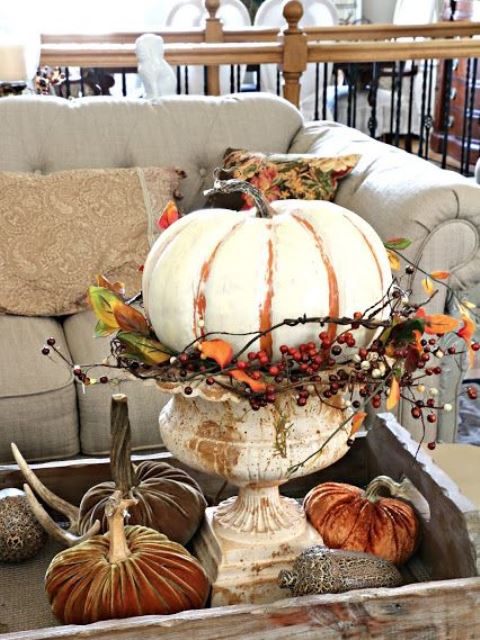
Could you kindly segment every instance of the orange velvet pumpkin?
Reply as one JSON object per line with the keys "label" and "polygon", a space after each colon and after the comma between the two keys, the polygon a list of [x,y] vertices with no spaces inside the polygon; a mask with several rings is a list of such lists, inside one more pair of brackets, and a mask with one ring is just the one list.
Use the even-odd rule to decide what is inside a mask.
{"label": "orange velvet pumpkin", "polygon": [[64,624],[88,624],[99,620],[153,614],[170,614],[204,606],[209,592],[209,581],[201,565],[185,548],[158,532],[142,526],[124,526],[123,521],[126,505],[131,506],[132,500],[121,500],[112,515],[107,511],[109,533],[95,536],[55,556],[46,572],[45,587],[55,616]]}
{"label": "orange velvet pumpkin", "polygon": [[420,534],[420,525],[414,510],[411,505],[399,499],[382,497],[378,495],[379,490],[396,484],[388,478],[375,478],[364,491],[352,485],[333,482],[323,483],[312,489],[304,499],[304,508],[308,518],[314,527],[321,535],[326,546],[330,548],[365,552],[374,554],[398,565],[405,563],[416,549]]}

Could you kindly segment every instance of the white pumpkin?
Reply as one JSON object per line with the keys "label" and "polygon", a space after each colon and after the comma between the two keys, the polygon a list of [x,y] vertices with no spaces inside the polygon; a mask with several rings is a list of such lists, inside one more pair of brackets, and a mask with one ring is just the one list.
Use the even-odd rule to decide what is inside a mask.
{"label": "white pumpkin", "polygon": [[[256,217],[256,208],[245,211],[210,209],[193,212],[168,227],[152,247],[145,264],[143,282],[145,310],[160,341],[176,351],[181,351],[186,345],[210,332],[240,333],[262,331],[285,319],[303,316],[353,316],[354,311],[363,311],[383,298],[391,282],[391,273],[384,244],[371,226],[353,212],[327,201],[281,200],[270,204],[275,213],[271,218]],[[284,326],[261,338],[250,349],[263,349],[276,356],[280,345],[298,346],[301,342],[318,341],[319,325],[314,323],[290,327]],[[220,336],[232,344],[235,352],[244,346],[249,337],[245,336]],[[361,328],[355,332],[358,347],[372,340],[373,332]],[[340,329],[331,323],[326,329],[332,339]]]}

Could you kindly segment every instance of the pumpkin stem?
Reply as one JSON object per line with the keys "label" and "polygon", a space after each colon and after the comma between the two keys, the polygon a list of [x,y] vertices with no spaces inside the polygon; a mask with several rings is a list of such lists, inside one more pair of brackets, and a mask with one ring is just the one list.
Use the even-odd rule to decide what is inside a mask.
{"label": "pumpkin stem", "polygon": [[116,485],[116,489],[120,491],[123,496],[127,496],[136,483],[135,473],[131,460],[131,428],[128,413],[128,400],[126,395],[122,394],[115,394],[112,396],[111,415],[111,440],[112,438],[110,461],[112,477]]}
{"label": "pumpkin stem", "polygon": [[127,499],[123,497],[120,491],[115,491],[109,499],[106,505],[105,510],[108,524],[109,544],[108,561],[112,564],[116,564],[125,560],[132,554],[126,541],[124,520],[130,506],[137,502],[133,498]]}
{"label": "pumpkin stem", "polygon": [[379,492],[383,489],[388,489],[391,495],[394,496],[398,495],[399,491],[402,487],[401,483],[396,482],[391,478],[387,476],[383,475],[375,478],[369,483],[365,490],[365,498],[372,502],[376,502],[380,497]]}
{"label": "pumpkin stem", "polygon": [[382,489],[388,489],[392,497],[403,499],[411,503],[416,510],[427,523],[431,518],[431,512],[430,507],[426,499],[408,478],[404,477],[401,482],[396,482],[388,476],[379,476],[371,481],[365,490],[365,497],[373,503],[379,498],[378,492]]}
{"label": "pumpkin stem", "polygon": [[275,213],[262,192],[254,186],[248,182],[236,179],[222,180],[216,179],[214,183],[214,188],[204,191],[204,195],[208,196],[220,193],[223,194],[238,192],[248,194],[254,201],[257,212],[256,216],[262,218],[271,218]]}

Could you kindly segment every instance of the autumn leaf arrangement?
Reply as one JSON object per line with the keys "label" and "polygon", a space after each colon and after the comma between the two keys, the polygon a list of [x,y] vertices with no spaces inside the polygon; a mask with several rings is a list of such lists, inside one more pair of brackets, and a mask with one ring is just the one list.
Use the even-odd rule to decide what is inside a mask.
{"label": "autumn leaf arrangement", "polygon": [[[180,385],[187,397],[197,388],[219,387],[238,397],[247,399],[253,412],[275,402],[280,394],[289,393],[299,406],[306,406],[313,396],[326,405],[344,410],[345,418],[337,430],[344,429],[350,434],[349,445],[365,419],[367,408],[393,410],[401,399],[409,404],[412,417],[421,422],[423,433],[435,431],[439,411],[452,411],[454,398],[449,402],[439,402],[437,388],[430,382],[441,373],[446,358],[473,357],[480,344],[474,341],[476,306],[460,298],[448,286],[449,273],[441,271],[425,273],[402,254],[411,242],[401,237],[385,242],[394,278],[384,297],[367,310],[358,310],[350,317],[303,317],[287,318],[266,330],[241,334],[245,339],[244,345],[235,353],[227,337],[240,334],[208,332],[176,353],[159,341],[142,309],[141,293],[128,300],[122,283],[113,283],[99,275],[97,285],[89,288],[89,302],[97,318],[96,335],[111,337],[111,356],[104,362],[79,366],[72,363],[61,352],[51,337],[41,351],[47,356],[53,351],[71,367],[74,375],[85,387],[99,383],[115,383],[117,371],[128,372],[136,378]],[[281,345],[277,356],[253,349],[259,338],[284,326],[301,327],[308,323],[318,325],[318,340],[294,345]],[[456,300],[460,317],[428,313],[428,304],[441,287],[446,287]],[[410,284],[418,269],[422,273],[425,298],[421,304],[410,302]],[[164,230],[180,217],[172,202],[164,211],[157,225]],[[377,337],[366,347],[358,347],[354,333],[361,327],[372,330]],[[90,373],[98,366],[108,367],[113,374],[96,379]],[[336,334],[332,340],[328,327],[336,325]],[[469,387],[466,392],[474,399],[477,391]],[[435,448],[434,436],[428,442],[429,448]]]}

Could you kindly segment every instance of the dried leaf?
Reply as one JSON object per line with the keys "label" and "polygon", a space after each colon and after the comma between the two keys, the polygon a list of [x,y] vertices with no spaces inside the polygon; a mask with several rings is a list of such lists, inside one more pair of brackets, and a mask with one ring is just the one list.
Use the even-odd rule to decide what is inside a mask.
{"label": "dried leaf", "polygon": [[165,346],[156,340],[147,337],[143,335],[127,332],[118,332],[117,338],[129,351],[129,355],[134,356],[144,363],[151,365],[158,365],[169,361],[171,354]]}
{"label": "dried leaf", "polygon": [[233,350],[231,344],[221,339],[217,339],[213,340],[206,340],[200,343],[199,349],[204,357],[213,359],[222,369],[230,363],[233,357]]}
{"label": "dried leaf", "polygon": [[388,249],[403,250],[407,248],[411,245],[411,241],[406,238],[393,238],[384,242],[384,246]]}
{"label": "dried leaf", "polygon": [[463,326],[461,327],[457,333],[458,336],[462,338],[467,342],[470,342],[472,338],[476,328],[475,322],[471,318],[466,315],[462,315]]}
{"label": "dried leaf", "polygon": [[131,306],[122,303],[114,308],[114,316],[120,328],[127,332],[137,333],[148,336],[150,332],[149,327],[145,318],[141,312]]}
{"label": "dried leaf", "polygon": [[125,296],[125,285],[123,282],[117,281],[113,283],[108,280],[104,275],[98,274],[97,277],[97,285],[104,288],[108,289],[120,296]]}
{"label": "dried leaf", "polygon": [[391,269],[394,270],[399,270],[401,267],[401,265],[399,257],[393,252],[389,250],[388,249],[387,254]]}
{"label": "dried leaf", "polygon": [[398,380],[396,377],[393,377],[389,395],[387,399],[386,406],[387,411],[391,411],[398,403],[400,399],[400,388]]}
{"label": "dried leaf", "polygon": [[114,309],[120,305],[125,304],[117,295],[107,288],[95,286],[90,286],[88,290],[88,296],[89,302],[99,322],[96,328],[100,331],[95,335],[104,336],[109,335],[119,329],[119,325],[114,313]]}
{"label": "dried leaf", "polygon": [[443,335],[449,332],[453,332],[457,329],[459,324],[458,319],[448,315],[440,314],[436,314],[427,316],[426,321],[426,333],[433,334]]}
{"label": "dried leaf", "polygon": [[448,315],[440,314],[427,315],[424,308],[420,307],[416,314],[416,318],[422,318],[425,323],[424,332],[431,335],[443,335],[457,330],[459,323],[458,319]]}
{"label": "dried leaf", "polygon": [[471,368],[473,367],[475,358],[475,353],[472,347],[472,343],[471,341],[474,334],[476,328],[476,324],[470,317],[466,315],[462,315],[463,326],[457,333],[458,336],[462,338],[465,342],[468,348],[469,364]]}
{"label": "dried leaf", "polygon": [[416,345],[414,347],[419,353],[423,351],[423,346],[421,343],[422,331],[415,329],[414,329],[412,333],[413,333],[414,343],[408,346]]}
{"label": "dried leaf", "polygon": [[434,271],[430,273],[430,277],[435,279],[440,280],[448,279],[450,275],[451,274],[447,271]]}
{"label": "dried leaf", "polygon": [[353,415],[352,420],[351,426],[350,437],[357,433],[362,426],[367,414],[366,412],[358,412]]}
{"label": "dried leaf", "polygon": [[158,228],[162,231],[168,228],[172,224],[180,218],[180,215],[175,203],[173,201],[169,201],[163,210],[156,224]]}
{"label": "dried leaf", "polygon": [[426,277],[427,278],[422,279],[421,283],[426,293],[430,296],[435,292],[435,288],[430,278]]}
{"label": "dried leaf", "polygon": [[468,309],[475,309],[477,305],[468,300],[464,299],[463,301],[462,299],[462,305],[463,305]]}
{"label": "dried leaf", "polygon": [[[417,369],[420,358],[420,352],[421,346],[410,344],[407,348],[407,355],[405,359],[405,363],[404,364],[406,372],[411,373]],[[419,334],[419,332],[415,332],[415,334]]]}
{"label": "dried leaf", "polygon": [[257,392],[264,392],[266,389],[266,385],[264,382],[251,378],[244,370],[236,369],[229,372],[229,375],[238,381],[246,383],[250,387],[252,391]]}

